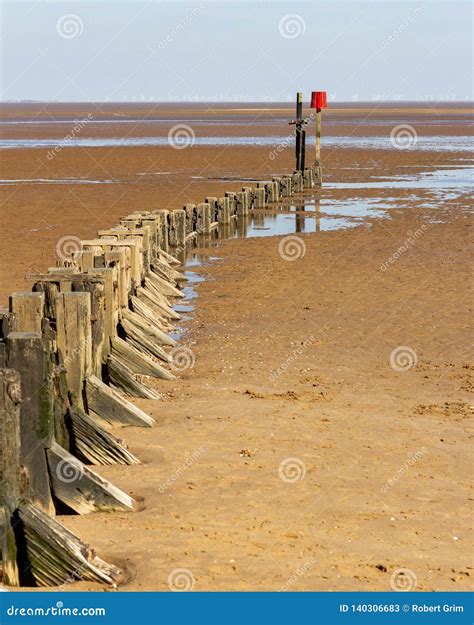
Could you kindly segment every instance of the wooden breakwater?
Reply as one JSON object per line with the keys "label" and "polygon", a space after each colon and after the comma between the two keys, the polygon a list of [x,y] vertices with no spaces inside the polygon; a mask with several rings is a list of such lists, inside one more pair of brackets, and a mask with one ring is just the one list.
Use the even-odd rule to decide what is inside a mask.
{"label": "wooden breakwater", "polygon": [[146,384],[150,378],[174,380],[172,361],[176,342],[170,335],[180,317],[172,305],[182,297],[183,276],[178,256],[214,230],[271,203],[278,202],[314,186],[314,169],[307,170],[244,187],[238,192],[228,192],[222,197],[207,197],[201,204],[187,204],[180,210],[136,211],[121,219],[116,227],[99,231],[96,239],[84,240],[46,272],[31,275],[32,291],[12,293],[8,309],[0,309],[0,513],[3,584],[13,586],[55,586],[79,579],[116,586],[124,579],[122,570],[98,557],[92,548],[58,522],[54,515],[65,513],[85,514],[96,511],[135,511],[140,506],[133,498],[94,472],[91,465],[137,464],[141,461],[109,431],[108,425],[132,425],[145,428],[153,426],[154,420],[130,401],[130,397],[160,399],[160,393]]}

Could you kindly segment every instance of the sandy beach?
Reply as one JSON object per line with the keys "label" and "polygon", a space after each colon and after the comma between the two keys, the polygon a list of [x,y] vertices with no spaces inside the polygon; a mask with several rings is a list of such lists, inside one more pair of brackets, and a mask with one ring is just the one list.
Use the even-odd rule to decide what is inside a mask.
{"label": "sandy beach", "polygon": [[[165,397],[164,401],[136,400],[158,422],[150,431],[132,427],[113,430],[142,461],[142,465],[99,467],[93,469],[145,503],[142,512],[59,517],[63,523],[93,545],[101,556],[126,568],[128,578],[123,590],[169,590],[169,576],[178,568],[191,572],[194,590],[390,590],[393,573],[406,568],[416,590],[472,590],[472,435],[470,323],[471,237],[469,178],[463,167],[473,163],[463,139],[472,134],[469,106],[442,104],[430,106],[394,105],[338,105],[327,112],[323,142],[324,183],[320,192],[308,193],[306,214],[277,221],[279,231],[271,231],[278,207],[268,213],[268,222],[252,216],[257,237],[220,240],[200,252],[188,267],[195,291],[180,339],[192,352],[194,364],[171,382],[151,382]],[[244,179],[260,180],[293,168],[293,147],[284,143],[292,113],[289,105],[157,107],[108,105],[99,110],[84,105],[0,107],[2,123],[2,139],[11,141],[62,138],[74,122],[91,112],[98,123],[85,125],[79,138],[167,137],[171,125],[185,123],[200,137],[281,137],[277,144],[195,144],[179,151],[167,145],[66,146],[49,159],[50,146],[2,149],[1,299],[4,306],[10,292],[31,287],[24,274],[54,266],[56,241],[69,234],[88,239],[133,209],[175,208],[240,188]],[[392,128],[405,123],[416,129],[418,141],[408,150],[389,145]],[[297,234],[298,258],[286,259],[280,244],[287,235]],[[94,588],[81,582],[63,589]],[[127,124],[104,122],[115,115]],[[156,116],[160,122],[133,120]]]}

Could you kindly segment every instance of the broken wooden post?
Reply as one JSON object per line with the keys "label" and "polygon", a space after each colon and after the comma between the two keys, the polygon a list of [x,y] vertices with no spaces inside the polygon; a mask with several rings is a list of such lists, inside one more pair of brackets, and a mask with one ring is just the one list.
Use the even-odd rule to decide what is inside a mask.
{"label": "broken wooden post", "polygon": [[44,294],[40,292],[15,292],[9,296],[9,308],[11,313],[13,313],[13,326],[15,332],[30,332],[42,334],[42,321],[44,314]]}
{"label": "broken wooden post", "polygon": [[258,188],[254,190],[254,200],[253,204],[254,208],[258,209],[259,208],[265,208],[266,204],[266,192],[265,188]]}
{"label": "broken wooden post", "polygon": [[219,221],[218,220],[217,198],[218,197],[206,197],[205,200],[205,204],[209,204],[210,210],[210,217],[211,223]]}
{"label": "broken wooden post", "polygon": [[20,374],[16,371],[9,369],[0,369],[0,514],[0,547],[3,563],[3,584],[10,586],[19,586],[20,582],[18,566],[18,558],[14,524],[14,515],[19,503],[21,493],[20,476],[20,409],[21,395]]}
{"label": "broken wooden post", "polygon": [[196,214],[196,204],[188,203],[184,206],[184,210],[186,215],[186,235],[194,234],[196,230],[197,215]]}
{"label": "broken wooden post", "polygon": [[169,241],[169,245],[173,248],[185,246],[186,238],[186,212],[181,209],[177,209],[170,212]]}
{"label": "broken wooden post", "polygon": [[196,206],[197,222],[197,229],[200,234],[209,234],[211,230],[211,211],[209,203],[201,203]]}
{"label": "broken wooden post", "polygon": [[230,223],[230,214],[229,197],[222,197],[217,199],[217,219],[218,223],[222,224],[226,224]]}
{"label": "broken wooden post", "polygon": [[298,172],[298,171],[293,173],[292,178],[292,186],[293,192],[294,192],[298,193],[303,191],[303,181],[301,172]]}
{"label": "broken wooden post", "polygon": [[314,185],[313,176],[314,173],[312,168],[306,168],[303,173],[303,176],[304,188],[313,188]]}
{"label": "broken wooden post", "polygon": [[292,194],[292,178],[289,176],[285,176],[281,178],[280,187],[281,185],[281,196],[284,197],[290,197]]}
{"label": "broken wooden post", "polygon": [[91,318],[91,298],[89,292],[68,292],[58,294],[56,300],[56,338],[60,361],[65,370],[70,401],[75,405],[83,407],[83,387],[85,379],[93,373],[92,335]]}
{"label": "broken wooden post", "polygon": [[54,432],[53,399],[52,388],[52,374],[49,341],[43,340],[39,334],[31,333],[10,333],[7,338],[7,362],[8,368],[18,371],[20,376],[22,392],[22,402],[20,408],[21,432],[21,463],[25,466],[28,473],[29,485],[29,496],[35,504],[49,514],[53,514],[55,510],[51,496],[45,450],[52,444]]}
{"label": "broken wooden post", "polygon": [[237,204],[236,195],[238,195],[234,192],[225,192],[225,197],[229,199],[228,200],[230,216],[231,217],[236,214]]}
{"label": "broken wooden post", "polygon": [[247,215],[249,206],[248,205],[248,193],[244,191],[236,193],[236,216],[240,216]]}

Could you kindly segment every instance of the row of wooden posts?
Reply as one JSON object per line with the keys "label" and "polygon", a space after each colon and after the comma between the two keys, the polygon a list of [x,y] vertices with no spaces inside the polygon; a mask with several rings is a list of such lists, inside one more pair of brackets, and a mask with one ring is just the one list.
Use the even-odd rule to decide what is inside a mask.
{"label": "row of wooden posts", "polygon": [[100,231],[96,239],[83,241],[71,254],[45,273],[31,275],[32,291],[11,294],[8,308],[0,311],[0,513],[3,584],[14,586],[55,586],[79,579],[117,585],[123,580],[122,570],[98,557],[91,548],[54,518],[56,514],[138,510],[139,505],[127,494],[95,473],[90,465],[124,464],[131,465],[141,462],[109,429],[108,424],[152,427],[154,420],[130,401],[128,397],[160,399],[160,393],[145,383],[150,378],[173,380],[173,352],[177,344],[170,335],[180,317],[172,305],[182,297],[183,276],[177,256],[201,236],[254,210],[314,186],[314,170],[310,169],[287,176],[277,177],[219,198],[207,197],[202,204],[186,204],[182,210],[137,211],[121,219],[116,227]]}

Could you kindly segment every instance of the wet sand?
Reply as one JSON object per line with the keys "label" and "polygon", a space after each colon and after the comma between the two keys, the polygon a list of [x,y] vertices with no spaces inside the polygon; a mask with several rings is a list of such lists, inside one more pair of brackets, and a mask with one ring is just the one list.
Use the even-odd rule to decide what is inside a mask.
{"label": "wet sand", "polygon": [[[462,190],[433,205],[433,197],[427,190],[329,188],[333,182],[363,182],[406,173],[406,165],[425,172],[471,157],[465,152],[335,149],[324,152],[325,182],[321,199],[394,198],[384,218],[368,216],[352,229],[300,234],[306,254],[291,262],[279,254],[280,237],[224,241],[200,253],[208,260],[193,270],[206,279],[196,285],[193,314],[182,340],[194,353],[195,365],[174,382],[154,385],[169,396],[167,401],[136,401],[158,421],[153,430],[130,428],[115,431],[145,463],[132,467],[99,467],[97,471],[131,494],[144,498],[146,508],[139,513],[60,517],[64,523],[94,545],[101,556],[124,565],[131,576],[125,590],[168,590],[170,573],[183,567],[197,590],[390,590],[390,577],[397,568],[409,569],[418,590],[467,590],[472,588],[472,473],[469,393],[472,389],[469,343],[470,274],[469,195]],[[2,295],[25,285],[21,277],[25,270],[42,269],[54,262],[54,243],[65,234],[90,236],[133,208],[170,208],[239,187],[238,182],[206,180],[221,176],[262,178],[291,168],[291,148],[270,159],[267,148],[194,146],[188,149],[150,148],[64,150],[46,165],[44,149],[7,151],[2,178],[88,176],[120,178],[119,184],[97,185],[0,187],[8,245],[2,253],[10,262],[1,284]],[[174,174],[147,176],[137,183],[135,173],[149,170],[170,171]],[[421,233],[396,259],[394,255],[416,231]],[[362,128],[365,114],[353,121],[354,133]],[[440,134],[428,124],[421,132]]]}

